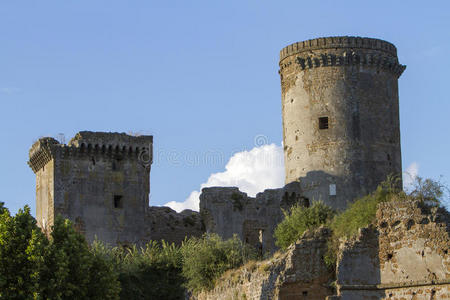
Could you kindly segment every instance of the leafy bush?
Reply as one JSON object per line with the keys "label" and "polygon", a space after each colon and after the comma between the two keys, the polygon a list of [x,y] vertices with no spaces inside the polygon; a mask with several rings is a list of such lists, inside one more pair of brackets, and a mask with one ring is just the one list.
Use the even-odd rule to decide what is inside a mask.
{"label": "leafy bush", "polygon": [[319,227],[320,225],[329,223],[333,217],[335,213],[330,207],[320,202],[316,202],[310,207],[306,207],[299,205],[294,205],[288,212],[284,212],[285,217],[281,223],[276,228],[274,234],[276,241],[276,245],[282,249],[286,249],[293,243],[299,239],[307,229],[311,229]]}
{"label": "leafy bush", "polygon": [[236,268],[242,265],[247,261],[256,257],[256,252],[247,245],[244,245],[240,239],[236,236],[231,239],[224,241],[216,234],[204,235],[203,238],[191,238],[184,243],[181,249],[184,262],[182,272],[187,281],[186,286],[190,291],[197,292],[206,289],[211,289],[214,285],[216,280],[226,271],[230,269]]}
{"label": "leafy bush", "polygon": [[115,271],[119,274],[119,279],[122,289],[120,295],[120,299],[181,299],[184,295],[184,279],[181,274],[182,266],[182,257],[180,248],[162,241],[161,244],[151,240],[144,248],[139,249],[135,246],[129,249],[119,248],[108,249],[102,248],[102,252],[106,250],[107,254],[113,262]]}
{"label": "leafy bush", "polygon": [[380,184],[376,191],[349,204],[346,210],[335,216],[330,226],[333,232],[332,236],[329,241],[326,255],[324,257],[325,262],[331,270],[335,267],[339,245],[339,240],[342,238],[349,238],[355,236],[358,232],[360,228],[366,227],[375,220],[378,203],[390,201],[394,199],[405,199],[405,193],[399,190],[399,185],[400,181],[398,177],[389,176],[386,181]]}
{"label": "leafy bush", "polygon": [[430,179],[424,179],[416,177],[411,190],[406,192],[402,191],[399,187],[400,179],[397,177],[389,176],[386,181],[380,184],[376,191],[351,203],[345,211],[335,217],[331,225],[333,234],[328,244],[328,249],[324,258],[326,263],[330,268],[334,268],[336,263],[336,257],[339,245],[339,239],[344,238],[350,238],[355,236],[360,228],[366,227],[370,224],[375,221],[378,203],[393,201],[419,201],[427,205],[439,205],[443,199],[444,193],[446,187],[441,182]]}
{"label": "leafy bush", "polygon": [[439,180],[435,180],[427,178],[428,179],[424,179],[420,177],[416,177],[410,189],[408,192],[408,196],[413,199],[420,201],[426,204],[433,205],[440,205],[445,204],[446,200],[448,201],[448,199],[444,199],[446,191],[448,197],[449,188],[445,185]]}

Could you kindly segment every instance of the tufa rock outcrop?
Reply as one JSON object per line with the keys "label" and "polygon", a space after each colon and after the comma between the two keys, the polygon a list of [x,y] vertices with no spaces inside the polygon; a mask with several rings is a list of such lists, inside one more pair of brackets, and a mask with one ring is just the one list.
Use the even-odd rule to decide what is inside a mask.
{"label": "tufa rock outcrop", "polygon": [[445,209],[437,207],[428,207],[418,202],[394,202],[380,204],[377,213],[377,219],[376,224],[360,231],[359,238],[342,243],[337,265],[337,288],[339,297],[331,298],[344,300],[367,299],[448,299],[450,292],[450,256],[448,252],[450,248],[450,215]]}
{"label": "tufa rock outcrop", "polygon": [[290,246],[285,254],[276,253],[271,259],[259,262],[251,262],[240,268],[227,273],[217,281],[218,283],[212,291],[200,293],[195,299],[200,300],[232,300],[245,299],[249,300],[276,299],[284,299],[289,300],[302,299],[323,300],[327,295],[332,295],[333,291],[330,285],[334,279],[334,274],[328,270],[323,260],[327,247],[327,240],[330,235],[330,231],[324,227],[312,232],[306,232],[298,242]]}
{"label": "tufa rock outcrop", "polygon": [[[291,245],[284,254],[276,253],[270,260],[249,263],[239,269],[227,273],[217,281],[217,285],[212,291],[200,293],[196,299],[200,300],[225,299],[291,300],[298,299],[359,300],[363,299],[404,300],[408,299],[425,300],[449,299],[450,291],[450,239],[449,235],[450,215],[444,208],[428,207],[416,202],[392,202],[379,204],[376,223],[360,230],[358,238],[342,241],[339,251],[336,272],[328,270],[323,259],[327,249],[327,242],[331,232],[323,227],[311,232],[306,232],[298,242]],[[337,289],[337,295],[333,296],[333,283],[334,279]]]}

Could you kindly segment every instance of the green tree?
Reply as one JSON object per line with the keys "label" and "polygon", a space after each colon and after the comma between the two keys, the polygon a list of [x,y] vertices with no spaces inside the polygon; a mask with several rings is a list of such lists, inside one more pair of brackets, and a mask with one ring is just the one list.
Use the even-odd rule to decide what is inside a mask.
{"label": "green tree", "polygon": [[376,191],[349,204],[346,210],[336,216],[331,224],[333,234],[328,244],[328,249],[325,257],[325,261],[329,267],[334,268],[336,263],[336,258],[339,246],[339,240],[343,238],[351,238],[357,235],[360,228],[366,227],[375,221],[378,204],[383,202],[398,201],[419,201],[426,205],[441,205],[447,187],[440,182],[432,179],[424,179],[416,177],[411,190],[406,192],[399,189],[400,178],[393,176],[389,176],[386,181],[380,184]]}
{"label": "green tree", "polygon": [[41,253],[41,258],[37,254],[34,259],[39,268],[39,272],[37,276],[39,279],[39,288],[36,299],[118,299],[120,288],[116,273],[112,272],[112,266],[105,257],[94,251],[91,252],[83,236],[75,231],[70,221],[57,217],[53,226],[49,241],[45,242],[37,241],[35,249],[40,249]]}
{"label": "green tree", "polygon": [[284,212],[285,217],[281,223],[279,223],[275,230],[274,235],[276,241],[276,245],[283,249],[287,249],[290,245],[298,240],[306,230],[316,228],[323,224],[326,224],[330,222],[335,214],[334,210],[321,202],[314,202],[313,206],[307,207],[299,205],[294,205],[288,212]]}
{"label": "green tree", "polygon": [[26,206],[18,212],[15,216],[11,216],[9,211],[1,205],[3,213],[0,216],[0,299],[33,299],[38,284],[37,267],[29,256],[30,249],[32,241],[45,238],[37,226],[36,221],[30,214],[30,208]]}

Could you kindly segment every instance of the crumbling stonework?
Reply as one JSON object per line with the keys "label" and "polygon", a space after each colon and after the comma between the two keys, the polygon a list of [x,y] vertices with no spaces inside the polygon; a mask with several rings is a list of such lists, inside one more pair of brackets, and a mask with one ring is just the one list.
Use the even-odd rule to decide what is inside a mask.
{"label": "crumbling stonework", "polygon": [[276,249],[273,234],[275,229],[278,224],[284,217],[282,209],[287,209],[297,203],[304,205],[309,205],[301,195],[300,183],[294,182],[280,189],[270,189],[257,194],[255,198],[249,197],[237,188],[219,187],[204,188],[200,196],[200,213],[205,224],[206,233],[216,233],[224,239],[230,238],[235,234],[243,241],[251,245],[260,250],[262,254],[274,252]]}
{"label": "crumbling stonework", "polygon": [[184,241],[186,237],[190,237],[194,236],[199,237],[203,235],[204,231],[204,227],[199,213],[191,210],[185,210],[179,213],[168,207],[160,207],[150,206],[147,212],[146,224],[147,226],[147,240],[163,240],[175,243],[175,244],[179,245]]}
{"label": "crumbling stonework", "polygon": [[391,202],[381,204],[378,209],[376,226],[362,229],[357,239],[345,242],[341,246],[337,267],[337,285],[339,297],[331,298],[344,300],[363,299],[450,299],[450,256],[448,252],[450,248],[450,215],[444,209],[427,207],[417,202]]}
{"label": "crumbling stonework", "polygon": [[78,133],[67,145],[61,144],[53,138],[43,138],[34,143],[29,154],[29,165],[36,174],[36,217],[39,226],[45,230],[50,230],[57,215],[70,219],[78,231],[84,234],[89,243],[96,238],[110,245],[141,245],[151,239],[157,239],[161,237],[170,242],[180,242],[187,235],[202,235],[201,222],[197,213],[187,211],[179,215],[169,209],[149,207],[150,171],[152,160],[153,136],[132,136],[122,133],[84,132]]}
{"label": "crumbling stonework", "polygon": [[348,202],[372,192],[390,174],[398,175],[402,173],[401,160],[398,92],[398,78],[406,68],[398,62],[396,47],[392,44],[378,39],[354,37],[326,37],[295,43],[284,48],[280,53],[280,73],[282,89],[283,136],[286,172],[286,183],[299,180],[306,191],[303,196],[312,200],[321,200],[335,208],[344,209]]}
{"label": "crumbling stonework", "polygon": [[227,273],[217,281],[218,283],[212,291],[200,293],[195,299],[199,300],[235,300],[239,299],[256,300],[276,299],[283,300],[309,299],[316,300],[323,300],[334,291],[329,287],[335,275],[328,270],[323,260],[330,231],[323,227],[313,232],[306,232],[298,242],[290,246],[286,252],[282,254],[278,253],[271,259],[260,262],[251,262],[239,269]]}
{"label": "crumbling stonework", "polygon": [[[312,299],[346,300],[377,299],[381,300],[394,299],[400,300],[413,299],[450,299],[450,256],[448,252],[450,248],[450,214],[443,208],[425,206],[417,202],[393,202],[379,204],[376,223],[361,229],[358,238],[342,241],[339,253],[336,273],[328,271],[322,258],[327,250],[327,242],[331,232],[323,227],[313,232],[306,232],[301,239],[283,254],[277,253],[271,259],[261,262],[250,263],[239,269],[228,273],[218,280],[214,290],[198,294],[198,300],[227,299]],[[336,278],[337,296],[332,296],[331,282]]]}

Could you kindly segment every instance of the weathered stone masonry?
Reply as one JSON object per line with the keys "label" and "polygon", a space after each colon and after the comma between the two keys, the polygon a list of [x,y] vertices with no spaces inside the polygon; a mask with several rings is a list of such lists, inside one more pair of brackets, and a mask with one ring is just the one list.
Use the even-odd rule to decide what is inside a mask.
{"label": "weathered stone masonry", "polygon": [[230,238],[235,234],[242,240],[260,250],[262,254],[273,253],[276,249],[273,233],[278,223],[282,221],[284,215],[282,209],[286,210],[295,204],[309,205],[301,195],[302,191],[299,182],[294,182],[280,189],[270,189],[257,194],[255,198],[248,196],[237,188],[221,187],[204,188],[200,197],[200,213],[205,225],[206,232],[211,233],[216,233],[224,239]]}
{"label": "weathered stone masonry", "polygon": [[330,285],[334,279],[334,274],[328,270],[323,260],[326,249],[327,239],[330,235],[330,231],[325,228],[321,228],[313,232],[306,232],[298,242],[290,246],[285,253],[278,253],[268,260],[248,264],[241,268],[225,274],[212,291],[200,293],[196,300],[236,300],[240,299],[255,300],[282,299],[287,300],[307,299],[322,300],[334,292]]}
{"label": "weathered stone masonry", "polygon": [[353,300],[360,299],[450,299],[450,256],[448,252],[450,248],[450,215],[445,209],[436,207],[431,208],[416,202],[391,202],[378,205],[376,225],[361,230],[358,238],[342,243],[337,266],[337,285],[339,297],[334,297],[329,299]]}
{"label": "weathered stone masonry", "polygon": [[36,216],[39,226],[44,229],[50,229],[57,214],[70,219],[78,230],[91,242],[96,238],[112,245],[142,244],[152,239],[164,239],[171,242],[181,242],[186,235],[201,235],[203,229],[197,212],[188,211],[178,214],[169,208],[149,208],[150,174],[153,136],[131,136],[126,134],[93,132],[84,131],[77,134],[67,145],[61,144],[53,138],[42,138],[33,145],[30,151],[29,165],[36,174]]}
{"label": "weathered stone masonry", "polygon": [[286,182],[300,181],[304,187],[310,186],[304,196],[311,199],[320,200],[335,208],[344,209],[348,202],[372,192],[389,174],[400,175],[402,171],[401,164],[398,88],[398,78],[406,67],[398,63],[396,47],[388,42],[376,39],[355,37],[327,37],[295,43],[284,48],[280,53],[280,72],[282,91],[283,137],[285,154]]}
{"label": "weathered stone masonry", "polygon": [[[280,54],[280,72],[282,87],[283,132],[287,185],[283,188],[264,191],[253,198],[235,188],[216,187],[203,189],[200,199],[200,214],[189,210],[178,213],[166,207],[149,207],[150,174],[153,136],[132,136],[117,133],[79,132],[66,146],[51,138],[40,138],[30,149],[29,165],[36,174],[36,216],[39,226],[49,231],[57,215],[70,219],[90,243],[96,237],[111,245],[142,244],[150,240],[162,240],[179,243],[187,236],[198,236],[205,232],[215,232],[226,240],[236,234],[244,241],[254,246],[264,254],[276,251],[273,235],[275,227],[283,219],[283,210],[297,204],[308,206],[311,202],[320,200],[337,209],[344,209],[351,200],[370,192],[389,175],[401,173],[401,159],[398,96],[398,78],[406,67],[399,64],[395,45],[376,39],[353,37],[330,37],[295,43],[283,49]],[[345,299],[450,299],[450,217],[448,212],[440,208],[431,208],[416,202],[392,202],[379,205],[376,223],[360,230],[358,238],[342,242],[339,251],[336,274],[326,268],[323,260],[330,231],[324,228],[306,234],[285,253],[276,255],[269,260],[250,264],[224,275],[214,290],[198,295],[199,299]],[[336,279],[336,296],[330,285]]]}
{"label": "weathered stone masonry", "polygon": [[[269,260],[246,265],[223,276],[212,291],[200,293],[198,300],[235,300],[240,299],[277,300],[311,299],[348,300],[377,299],[408,300],[450,299],[450,256],[448,252],[450,247],[450,214],[442,208],[424,206],[417,202],[392,202],[379,205],[376,223],[360,230],[359,236],[354,239],[342,241],[338,254],[337,273],[329,272],[322,258],[327,250],[327,240],[330,236],[331,232],[324,227],[312,232],[306,232],[298,242],[290,246],[286,253],[278,253]],[[338,295],[332,296],[333,292],[332,283],[335,279]]]}

